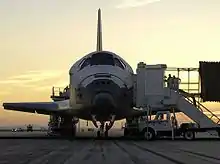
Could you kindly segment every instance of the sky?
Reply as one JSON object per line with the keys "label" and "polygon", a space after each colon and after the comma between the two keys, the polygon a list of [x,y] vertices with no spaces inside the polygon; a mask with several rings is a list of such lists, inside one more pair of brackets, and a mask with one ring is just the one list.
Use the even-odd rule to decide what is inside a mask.
{"label": "sky", "polygon": [[[220,50],[218,43],[220,43],[220,0],[110,0],[106,1],[100,0],[66,0],[62,1],[56,0],[1,0],[0,5],[0,103],[8,101],[14,101],[18,102],[23,101],[51,101],[50,97],[52,86],[63,87],[69,83],[68,74],[69,69],[74,62],[84,56],[85,54],[95,50],[96,46],[96,31],[97,9],[102,8],[103,38],[103,46],[105,50],[113,51],[125,59],[132,67],[135,71],[138,62],[143,61],[149,64],[167,64],[168,67],[198,67],[200,61],[218,61]],[[0,108],[0,120],[1,124],[22,124],[33,123],[46,124],[49,116],[46,116],[9,111],[4,111]],[[219,104],[206,104],[214,110],[218,110],[220,106]]]}

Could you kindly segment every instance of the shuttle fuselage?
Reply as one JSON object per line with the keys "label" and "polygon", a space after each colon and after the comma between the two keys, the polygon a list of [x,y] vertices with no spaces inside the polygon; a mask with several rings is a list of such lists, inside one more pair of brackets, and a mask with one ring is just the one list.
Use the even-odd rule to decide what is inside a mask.
{"label": "shuttle fuselage", "polygon": [[132,78],[133,72],[131,67],[121,58],[117,55],[111,52],[105,51],[97,51],[90,53],[75,63],[71,68],[69,72],[70,76],[70,106],[76,106],[76,104],[80,104],[80,109],[74,109],[77,110],[81,110],[76,113],[81,113],[80,116],[82,119],[91,120],[91,116],[95,114],[97,121],[109,121],[111,114],[116,116],[116,120],[125,118],[126,112],[132,110],[133,94],[133,82]]}

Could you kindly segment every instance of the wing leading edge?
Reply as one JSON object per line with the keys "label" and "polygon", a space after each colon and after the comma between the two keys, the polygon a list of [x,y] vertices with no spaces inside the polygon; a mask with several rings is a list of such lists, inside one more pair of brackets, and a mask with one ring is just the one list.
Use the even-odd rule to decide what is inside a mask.
{"label": "wing leading edge", "polygon": [[49,115],[55,113],[65,114],[66,113],[70,110],[69,101],[70,100],[63,100],[65,101],[53,102],[30,102],[12,103],[3,103],[3,105],[4,109],[9,110],[20,111],[22,112],[35,113]]}

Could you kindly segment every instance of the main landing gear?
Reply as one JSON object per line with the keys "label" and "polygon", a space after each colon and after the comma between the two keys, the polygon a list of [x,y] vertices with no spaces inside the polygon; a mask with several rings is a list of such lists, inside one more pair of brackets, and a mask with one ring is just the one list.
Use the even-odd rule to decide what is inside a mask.
{"label": "main landing gear", "polygon": [[60,133],[62,136],[71,137],[75,137],[76,133],[76,123],[74,122],[74,118],[70,117],[64,117],[62,121],[61,120],[60,129]]}
{"label": "main landing gear", "polygon": [[76,133],[76,124],[78,123],[78,119],[76,119],[72,117],[65,117],[55,116],[51,116],[50,121],[48,125],[49,125],[48,134],[50,136],[60,136],[71,137],[75,137]]}

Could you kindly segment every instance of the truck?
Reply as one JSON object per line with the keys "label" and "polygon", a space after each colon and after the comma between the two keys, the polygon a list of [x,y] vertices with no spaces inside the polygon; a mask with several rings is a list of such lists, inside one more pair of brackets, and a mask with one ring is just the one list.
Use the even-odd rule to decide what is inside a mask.
{"label": "truck", "polygon": [[27,127],[27,132],[30,132],[28,131],[33,132],[33,126],[29,124]]}
{"label": "truck", "polygon": [[173,137],[179,136],[177,137],[182,137],[187,140],[191,140],[195,139],[195,134],[198,132],[215,131],[220,138],[220,128],[211,129],[207,129],[199,128],[199,126],[195,123],[194,122],[182,123],[178,125],[178,122],[174,114],[169,111],[157,111],[155,115],[153,115],[154,119],[152,119],[152,116],[145,116],[135,117],[127,119],[125,124],[124,131],[124,137],[139,137],[143,138],[147,140],[154,140],[158,138],[165,137]]}

